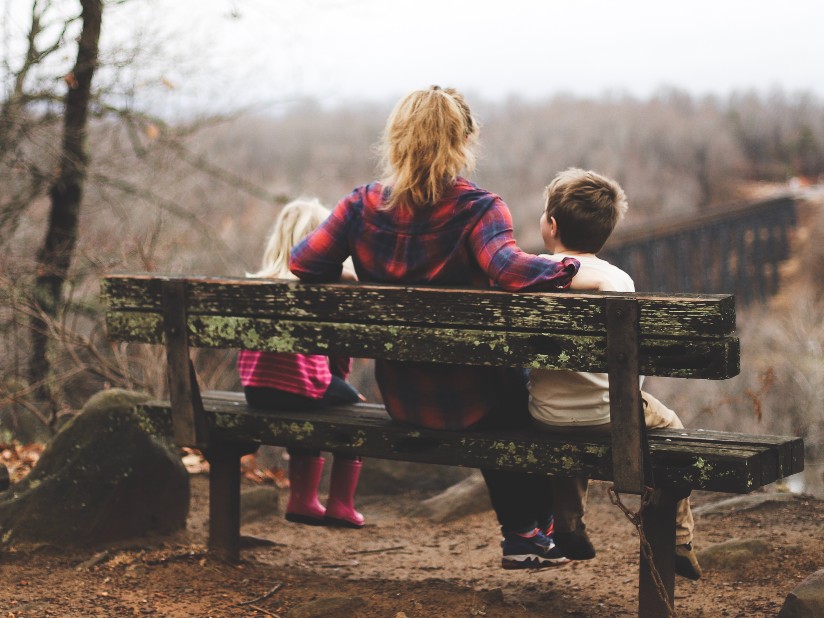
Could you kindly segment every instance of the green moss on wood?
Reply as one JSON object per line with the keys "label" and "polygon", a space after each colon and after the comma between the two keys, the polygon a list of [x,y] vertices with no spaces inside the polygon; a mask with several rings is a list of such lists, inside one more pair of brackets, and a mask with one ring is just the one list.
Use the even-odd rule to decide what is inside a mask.
{"label": "green moss on wood", "polygon": [[293,422],[288,425],[290,434],[295,440],[300,441],[308,439],[314,433],[314,427],[312,423],[308,422],[298,423],[300,422]]}

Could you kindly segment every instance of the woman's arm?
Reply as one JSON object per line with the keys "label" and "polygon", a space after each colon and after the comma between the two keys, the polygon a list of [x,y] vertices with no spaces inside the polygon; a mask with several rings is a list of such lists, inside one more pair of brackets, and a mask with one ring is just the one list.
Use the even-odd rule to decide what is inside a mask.
{"label": "woman's arm", "polygon": [[497,286],[507,291],[546,290],[555,290],[568,288],[579,268],[579,262],[571,258],[555,261],[525,253],[517,245],[514,239],[511,217],[508,207],[502,200],[496,199],[494,204],[489,208],[470,233],[470,244],[480,266]]}
{"label": "woman's arm", "polygon": [[348,228],[349,196],[340,202],[326,220],[306,238],[292,249],[290,263],[290,271],[301,280],[309,282],[327,282],[338,281],[341,277],[344,262],[349,255],[348,236]]}

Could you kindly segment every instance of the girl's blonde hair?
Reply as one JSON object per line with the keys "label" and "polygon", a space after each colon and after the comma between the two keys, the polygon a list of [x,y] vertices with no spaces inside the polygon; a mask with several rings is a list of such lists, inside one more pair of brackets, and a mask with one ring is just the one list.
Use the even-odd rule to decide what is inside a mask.
{"label": "girl's blonde hair", "polygon": [[384,168],[384,183],[391,188],[391,196],[383,208],[390,209],[398,206],[416,208],[437,204],[462,170],[473,171],[476,162],[474,148],[478,132],[478,126],[463,96],[453,89],[433,86],[428,89],[415,91],[407,95],[396,105],[387,122],[380,147]]}
{"label": "girl's blonde hair", "polygon": [[253,274],[247,273],[247,277],[263,277],[293,279],[297,278],[289,270],[289,262],[291,249],[318,227],[329,215],[330,211],[326,208],[316,199],[297,199],[284,206],[276,218],[263,255],[261,270]]}

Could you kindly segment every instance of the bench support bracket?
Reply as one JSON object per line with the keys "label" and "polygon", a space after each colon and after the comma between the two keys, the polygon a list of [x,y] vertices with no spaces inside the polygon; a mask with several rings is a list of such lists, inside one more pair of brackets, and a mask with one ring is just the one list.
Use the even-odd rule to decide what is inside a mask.
{"label": "bench support bracket", "polygon": [[164,333],[166,340],[168,375],[174,437],[177,445],[202,448],[208,443],[208,429],[194,367],[190,359],[184,281],[172,280],[161,283]]}
{"label": "bench support bracket", "polygon": [[616,492],[623,493],[643,494],[649,478],[648,446],[639,383],[639,324],[640,312],[637,300],[616,298],[606,300],[607,334],[607,353],[612,441],[613,479]]}

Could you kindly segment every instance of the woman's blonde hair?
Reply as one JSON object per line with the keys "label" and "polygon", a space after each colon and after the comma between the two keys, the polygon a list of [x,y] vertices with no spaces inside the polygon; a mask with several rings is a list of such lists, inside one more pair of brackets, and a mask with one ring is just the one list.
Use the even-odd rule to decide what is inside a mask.
{"label": "woman's blonde hair", "polygon": [[297,279],[289,270],[289,262],[291,249],[318,227],[329,215],[330,211],[326,208],[316,199],[297,199],[284,206],[276,218],[263,255],[261,270],[253,274],[247,273],[247,277],[261,277]]}
{"label": "woman's blonde hair", "polygon": [[391,188],[391,195],[384,208],[389,209],[399,206],[413,208],[437,204],[462,170],[473,171],[475,163],[474,147],[478,132],[478,126],[463,96],[453,89],[433,86],[428,89],[415,91],[407,95],[396,105],[387,122],[381,145],[385,177],[383,182]]}

